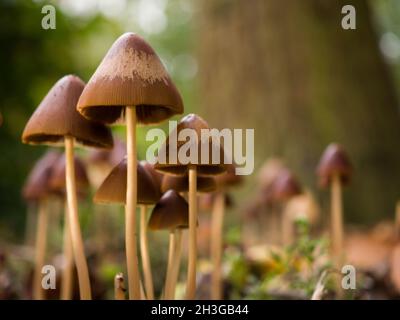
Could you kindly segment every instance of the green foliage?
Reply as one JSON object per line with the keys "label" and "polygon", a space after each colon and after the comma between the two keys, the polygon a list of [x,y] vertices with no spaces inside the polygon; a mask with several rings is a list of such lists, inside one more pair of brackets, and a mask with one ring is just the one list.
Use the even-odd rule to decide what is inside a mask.
{"label": "green foliage", "polygon": [[273,299],[282,297],[287,298],[301,298],[306,299],[310,298],[314,290],[320,275],[323,271],[329,269],[331,265],[327,257],[327,241],[324,239],[314,239],[310,236],[309,223],[305,220],[298,220],[296,223],[298,233],[298,237],[295,243],[281,250],[275,249],[268,249],[268,258],[261,261],[249,261],[236,251],[229,251],[227,258],[230,272],[228,278],[234,289],[232,298],[243,297],[247,299]]}

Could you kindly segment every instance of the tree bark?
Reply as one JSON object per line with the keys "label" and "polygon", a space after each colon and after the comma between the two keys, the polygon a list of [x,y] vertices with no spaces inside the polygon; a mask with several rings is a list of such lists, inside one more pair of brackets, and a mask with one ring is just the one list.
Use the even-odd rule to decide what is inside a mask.
{"label": "tree bark", "polygon": [[[282,156],[306,185],[316,189],[315,167],[323,150],[327,144],[334,141],[343,144],[353,161],[355,172],[351,187],[344,190],[344,213],[347,220],[371,222],[379,217],[393,215],[393,206],[400,192],[400,147],[400,125],[397,107],[398,102],[388,70],[379,51],[367,1],[280,0],[232,0],[208,0],[199,2],[198,19],[198,45],[200,100],[201,110],[213,126],[224,128],[254,128],[256,169],[270,156]],[[341,26],[342,15],[341,10],[345,4],[352,4],[356,9],[356,30],[344,30]],[[329,206],[329,201],[324,201],[325,206]],[[249,182],[248,191],[253,186]]]}

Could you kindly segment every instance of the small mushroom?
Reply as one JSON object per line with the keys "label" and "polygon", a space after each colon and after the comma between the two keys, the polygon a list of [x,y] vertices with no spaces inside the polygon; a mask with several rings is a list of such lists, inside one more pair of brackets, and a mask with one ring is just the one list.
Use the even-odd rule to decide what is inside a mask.
{"label": "small mushroom", "polygon": [[225,194],[228,189],[234,186],[236,186],[242,183],[242,177],[236,174],[236,166],[233,164],[229,164],[225,173],[220,175],[215,178],[217,183],[218,189],[214,203],[213,210],[211,228],[211,259],[213,267],[211,277],[211,299],[216,300],[222,299],[223,292],[222,291],[222,263],[223,241],[223,228],[225,209]]}
{"label": "small mushroom", "polygon": [[85,255],[83,241],[79,221],[75,179],[74,152],[74,147],[75,143],[85,146],[104,148],[111,148],[113,144],[111,132],[103,125],[99,123],[90,121],[81,116],[76,110],[76,106],[80,95],[85,85],[83,81],[77,77],[72,75],[68,75],[60,79],[51,89],[28,121],[22,135],[22,142],[30,144],[60,145],[65,146],[66,158],[66,175],[67,197],[74,257],[77,269],[81,299],[91,299],[91,293],[89,275],[87,263]]}
{"label": "small mushroom", "polygon": [[87,84],[79,100],[78,107],[79,112],[87,118],[109,124],[115,123],[124,119],[127,127],[127,179],[125,215],[126,241],[126,249],[128,277],[129,299],[140,299],[140,280],[136,243],[136,221],[137,185],[136,168],[137,164],[136,139],[136,122],[145,124],[158,123],[174,115],[183,113],[183,103],[179,93],[158,56],[148,43],[135,33],[125,33],[116,40]]}
{"label": "small mushroom", "polygon": [[301,188],[296,178],[290,170],[286,169],[280,171],[273,184],[272,189],[272,196],[274,201],[280,203],[283,207],[282,215],[281,220],[281,226],[282,244],[287,245],[291,244],[293,240],[293,222],[292,218],[288,209],[288,204],[291,199],[296,196],[301,194],[302,192]]}
{"label": "small mushroom", "polygon": [[42,274],[41,271],[45,261],[46,246],[47,238],[48,210],[48,198],[51,194],[50,186],[49,183],[54,166],[60,156],[59,152],[52,151],[48,151],[34,166],[25,184],[22,192],[24,199],[28,202],[32,203],[37,203],[39,208],[36,226],[35,262],[35,266],[33,278],[33,298],[39,300],[43,300],[45,296],[44,291],[41,285]]}
{"label": "small mushroom", "polygon": [[149,229],[154,230],[169,230],[169,244],[168,261],[164,293],[164,299],[174,299],[175,287],[177,280],[179,271],[182,241],[182,229],[188,228],[188,205],[185,199],[178,194],[175,190],[170,190],[163,194],[163,195],[154,208],[149,221]]}
{"label": "small mushroom", "polygon": [[332,248],[333,257],[337,266],[341,266],[342,257],[344,253],[343,250],[343,215],[342,192],[342,186],[349,182],[352,171],[352,166],[348,157],[343,148],[339,144],[333,143],[328,146],[324,152],[317,168],[317,173],[319,177],[319,182],[322,187],[331,187],[331,226]]}
{"label": "small mushroom", "polygon": [[[147,299],[154,300],[154,293],[150,259],[148,250],[147,227],[147,206],[155,204],[160,197],[159,187],[155,183],[152,177],[145,168],[142,162],[139,162],[137,166],[137,179],[139,187],[137,195],[137,202],[140,206],[140,241],[144,276],[146,293]],[[98,203],[114,203],[125,204],[127,183],[127,160],[126,156],[110,173],[103,182],[97,191],[94,197],[94,201]]]}
{"label": "small mushroom", "polygon": [[[64,200],[65,203],[63,244],[63,259],[64,257],[63,270],[61,280],[61,291],[60,296],[61,300],[71,300],[73,296],[73,273],[74,263],[71,236],[71,229],[68,216],[68,203]],[[64,153],[63,155],[59,157],[55,164],[50,178],[49,185],[52,192],[65,198],[66,182],[66,158]],[[87,194],[89,186],[89,182],[86,170],[85,165],[81,159],[76,156],[74,157],[75,177],[77,190],[77,194],[83,197]]]}
{"label": "small mushroom", "polygon": [[[188,265],[188,270],[186,294],[186,299],[194,299],[196,290],[196,274],[197,252],[197,218],[198,214],[197,199],[197,175],[211,176],[220,174],[226,171],[225,158],[225,153],[222,146],[213,143],[211,136],[207,139],[202,139],[201,131],[210,129],[206,121],[197,115],[190,114],[181,119],[177,126],[170,134],[166,141],[160,149],[157,160],[155,164],[155,169],[167,174],[178,175],[184,175],[188,174],[189,179],[189,190],[188,194],[189,202],[189,242]],[[193,149],[197,150],[197,158],[194,163],[181,163],[180,159],[170,159],[173,154],[178,155],[180,150],[183,146],[187,147],[186,142],[178,141],[174,141],[181,131],[186,129],[190,129],[194,131],[197,137],[196,141],[192,141],[189,150]],[[202,149],[202,145],[208,145],[208,161],[203,164]],[[211,158],[215,152],[219,153],[220,163],[214,164]]]}

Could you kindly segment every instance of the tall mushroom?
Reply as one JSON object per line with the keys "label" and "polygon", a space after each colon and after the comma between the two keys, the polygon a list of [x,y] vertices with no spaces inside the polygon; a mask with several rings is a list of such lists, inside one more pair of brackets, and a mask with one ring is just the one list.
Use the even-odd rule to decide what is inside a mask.
{"label": "tall mushroom", "polygon": [[154,208],[148,223],[151,230],[169,230],[169,245],[168,260],[165,284],[164,289],[164,299],[168,300],[174,297],[176,279],[179,271],[182,236],[182,229],[187,228],[189,223],[188,212],[188,205],[185,199],[178,194],[175,190],[170,190],[165,192]]}
{"label": "tall mushroom", "polygon": [[[148,250],[147,237],[147,218],[146,213],[148,205],[152,205],[156,203],[160,197],[159,189],[156,185],[151,175],[147,172],[142,163],[137,163],[137,177],[138,185],[137,202],[141,208],[141,235],[143,267],[145,282],[146,295],[148,299],[154,299],[154,293],[150,261]],[[127,160],[125,157],[111,172],[106,178],[95,194],[94,201],[98,203],[114,203],[125,204],[126,198],[125,198],[127,186]]]}
{"label": "tall mushroom", "polygon": [[140,282],[136,244],[137,240],[136,220],[137,186],[136,165],[137,161],[136,148],[136,122],[145,124],[158,123],[169,118],[174,115],[183,113],[183,104],[179,93],[158,56],[147,42],[137,35],[132,33],[125,33],[116,40],[87,84],[79,100],[78,110],[87,118],[109,124],[125,119],[127,128],[127,155],[128,168],[127,177],[125,231],[128,281],[129,295],[130,299],[140,299]]}
{"label": "tall mushroom", "polygon": [[95,122],[92,122],[82,117],[76,110],[76,105],[80,95],[85,85],[83,81],[77,77],[72,75],[68,75],[60,79],[51,89],[31,117],[26,126],[22,135],[22,142],[32,144],[64,145],[66,154],[66,181],[68,206],[74,257],[77,269],[81,299],[91,299],[91,291],[88,270],[79,220],[75,180],[74,151],[75,144],[79,144],[85,146],[105,148],[111,148],[113,143],[111,132],[105,126]]}
{"label": "tall mushroom", "polygon": [[44,299],[44,292],[42,286],[41,287],[42,268],[44,264],[46,250],[48,213],[48,198],[51,193],[49,185],[51,174],[55,164],[60,156],[60,154],[54,151],[48,151],[35,165],[30,174],[25,184],[22,193],[24,198],[27,202],[37,204],[39,208],[36,226],[35,262],[35,266],[33,280],[33,298],[39,300]]}
{"label": "tall mushroom", "polygon": [[236,168],[234,164],[228,164],[226,173],[225,173],[216,177],[216,179],[218,190],[214,199],[212,216],[211,231],[211,257],[213,269],[212,268],[211,283],[211,299],[218,300],[222,299],[223,295],[222,288],[222,262],[223,240],[223,229],[226,197],[225,192],[230,187],[238,185],[242,182],[242,177],[235,173]]}
{"label": "tall mushroom", "polygon": [[343,253],[343,219],[342,196],[342,185],[349,182],[352,171],[352,166],[348,157],[341,145],[332,142],[325,150],[320,160],[317,170],[321,187],[331,187],[331,231],[332,251],[333,257],[337,266],[340,267]]}
{"label": "tall mushroom", "polygon": [[[217,175],[226,171],[225,160],[225,153],[222,147],[216,143],[213,143],[213,139],[210,137],[203,139],[201,134],[202,130],[210,130],[207,122],[197,115],[190,114],[181,119],[177,126],[172,132],[160,149],[155,167],[155,169],[167,174],[178,175],[184,175],[188,174],[189,186],[189,241],[188,270],[186,296],[187,299],[195,299],[196,283],[197,242],[197,236],[196,232],[197,224],[197,175]],[[182,163],[178,156],[181,149],[187,151],[195,150],[197,153],[197,157],[191,157]],[[213,163],[212,157],[215,152],[219,153],[220,163]],[[201,153],[205,146],[209,152],[205,162]],[[187,129],[191,129],[196,139],[186,136]],[[181,131],[186,139],[182,142]]]}
{"label": "tall mushroom", "polygon": [[293,237],[293,223],[292,218],[289,213],[288,206],[289,200],[298,195],[302,192],[301,188],[297,180],[291,171],[287,169],[280,171],[273,184],[272,189],[272,196],[274,201],[280,203],[282,207],[281,218],[281,234],[282,238],[281,243],[285,246],[291,244]]}
{"label": "tall mushroom", "polygon": [[[63,268],[61,280],[61,291],[60,298],[63,300],[71,300],[73,295],[73,273],[74,263],[71,236],[71,229],[68,214],[68,203],[64,200],[65,203],[63,239]],[[66,158],[64,153],[57,161],[54,166],[49,183],[52,192],[57,194],[65,200],[66,178]],[[89,187],[89,182],[86,170],[85,165],[81,159],[76,156],[74,157],[75,177],[77,194],[83,197],[86,195]]]}

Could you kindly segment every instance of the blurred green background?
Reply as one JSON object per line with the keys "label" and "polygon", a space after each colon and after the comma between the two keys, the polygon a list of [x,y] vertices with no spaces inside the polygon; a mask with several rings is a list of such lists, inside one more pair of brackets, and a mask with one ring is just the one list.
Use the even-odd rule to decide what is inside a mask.
{"label": "blurred green background", "polygon": [[[384,217],[390,217],[394,203],[400,192],[399,155],[399,129],[397,88],[400,82],[400,2],[395,0],[353,1],[256,1],[252,4],[244,0],[191,1],[187,0],[62,0],[56,1],[0,0],[0,108],[4,121],[0,129],[0,238],[21,242],[23,232],[26,208],[21,198],[21,188],[31,167],[46,148],[23,145],[20,140],[25,123],[52,85],[65,74],[74,73],[87,81],[114,40],[125,31],[138,32],[149,41],[166,65],[183,96],[185,103],[185,113],[197,112],[216,126],[256,128],[256,164],[258,168],[268,156],[284,156],[289,164],[309,188],[316,190],[314,167],[325,145],[335,139],[343,143],[355,160],[356,174],[354,185],[346,196],[346,218],[350,221],[370,223]],[[357,9],[357,31],[343,31],[340,26],[341,5],[353,3]],[[43,30],[41,9],[44,4],[53,4],[57,10],[56,30]],[[251,176],[245,188],[235,196],[242,200],[251,193],[255,183]],[[348,110],[354,107],[353,113],[340,116],[322,108],[334,108],[335,104]],[[147,128],[140,128],[139,133],[139,154],[143,157],[145,148],[144,137]],[[339,43],[350,53],[338,54],[329,49]],[[310,108],[310,117],[299,111],[303,104]],[[115,128],[115,133],[122,136],[123,128]],[[375,32],[368,28],[372,25]]]}

